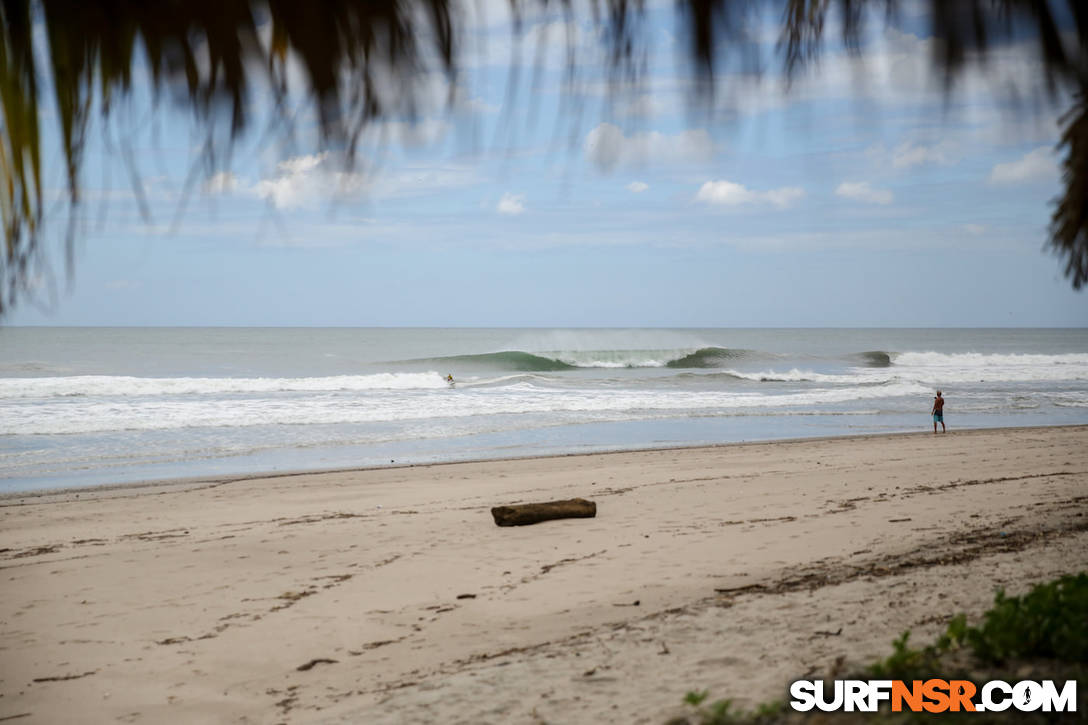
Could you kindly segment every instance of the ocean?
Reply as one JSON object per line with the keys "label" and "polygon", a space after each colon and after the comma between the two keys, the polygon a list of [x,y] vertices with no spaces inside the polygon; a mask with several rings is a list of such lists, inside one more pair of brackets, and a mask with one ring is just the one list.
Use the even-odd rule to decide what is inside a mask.
{"label": "ocean", "polygon": [[950,434],[962,428],[1088,424],[1088,329],[553,329],[291,328],[0,328],[0,493],[187,477],[360,467],[813,437],[933,430],[929,413],[935,389],[943,389]]}

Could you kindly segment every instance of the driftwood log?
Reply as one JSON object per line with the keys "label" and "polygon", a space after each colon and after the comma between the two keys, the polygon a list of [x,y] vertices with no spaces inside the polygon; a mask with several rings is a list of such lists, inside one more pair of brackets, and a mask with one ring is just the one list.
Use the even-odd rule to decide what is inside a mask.
{"label": "driftwood log", "polygon": [[493,507],[491,511],[497,526],[515,526],[528,525],[549,520],[567,518],[594,518],[596,513],[596,503],[577,497],[576,499]]}

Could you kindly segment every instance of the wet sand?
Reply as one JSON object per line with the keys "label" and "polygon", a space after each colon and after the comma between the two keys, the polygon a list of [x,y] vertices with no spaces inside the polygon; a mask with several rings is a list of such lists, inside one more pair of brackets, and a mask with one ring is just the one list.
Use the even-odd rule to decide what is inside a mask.
{"label": "wet sand", "polygon": [[[792,678],[890,654],[890,640],[911,628],[913,641],[928,641],[958,612],[981,613],[999,586],[1014,594],[1055,576],[1088,568],[1088,426],[878,436],[197,481],[0,499],[0,719],[26,723],[101,722],[323,722],[660,723],[683,711],[682,696],[695,688],[748,706],[783,696]],[[595,500],[598,516],[510,528],[494,526],[490,506],[576,497]]]}

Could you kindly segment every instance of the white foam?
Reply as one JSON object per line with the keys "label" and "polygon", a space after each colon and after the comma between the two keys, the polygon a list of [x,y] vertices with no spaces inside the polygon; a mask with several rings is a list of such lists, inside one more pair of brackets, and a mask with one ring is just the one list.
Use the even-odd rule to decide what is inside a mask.
{"label": "white foam", "polygon": [[1059,407],[1088,408],[1088,392],[1084,391],[1070,391],[1059,393],[1048,393],[1046,396],[1051,403]]}
{"label": "white foam", "polygon": [[1088,381],[1088,354],[1074,353],[1048,355],[1040,354],[994,354],[968,353],[906,352],[895,357],[893,369],[898,374],[911,379],[937,383],[974,382]]}
{"label": "white foam", "polygon": [[953,383],[1047,382],[1088,380],[1088,354],[1041,355],[1037,354],[989,354],[969,353],[951,354],[931,352],[908,352],[897,355],[891,368],[854,367],[844,374],[827,374],[795,368],[785,372],[770,370],[749,373],[728,368],[720,371],[741,379],[763,382],[812,382],[826,384],[866,385],[885,384],[902,381],[936,385]]}
{"label": "white foam", "polygon": [[82,397],[14,402],[0,408],[0,435],[16,435],[92,433],[122,430],[159,430],[196,428],[373,423],[496,415],[613,413],[623,418],[636,419],[654,411],[703,415],[754,408],[800,408],[859,400],[928,394],[929,387],[908,383],[885,386],[821,389],[781,394],[730,391],[590,390],[566,390],[539,388],[525,382],[511,386],[460,391],[398,390],[375,391],[365,395],[308,395],[287,399],[275,396],[221,400],[212,396],[164,398],[133,396],[103,400]]}
{"label": "white foam", "polygon": [[356,376],[337,376],[293,378],[151,378],[125,376],[83,376],[0,379],[0,399],[71,397],[75,396],[110,397],[252,393],[389,390],[438,389],[447,387],[444,378],[436,372],[419,373],[384,373]]}
{"label": "white foam", "polygon": [[857,368],[855,372],[848,374],[826,374],[794,368],[786,372],[779,372],[772,369],[758,372],[744,372],[733,369],[724,369],[719,371],[737,378],[759,382],[815,382],[829,384],[869,385],[893,382],[899,379],[899,376],[885,372],[873,372],[866,368]]}
{"label": "white foam", "polygon": [[995,365],[1042,366],[1055,364],[1088,365],[1088,353],[1042,354],[1015,353],[1007,354],[963,353],[941,353],[929,351],[930,352],[905,352],[894,356],[894,364],[899,365],[913,365],[936,366],[945,365],[986,367]]}

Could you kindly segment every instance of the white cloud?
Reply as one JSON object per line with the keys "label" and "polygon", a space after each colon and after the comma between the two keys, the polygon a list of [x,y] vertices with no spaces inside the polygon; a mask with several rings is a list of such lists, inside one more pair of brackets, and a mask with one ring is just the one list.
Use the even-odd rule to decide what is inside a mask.
{"label": "white cloud", "polygon": [[488,103],[479,96],[472,96],[456,95],[454,101],[454,110],[461,113],[482,115],[497,112],[499,107]]}
{"label": "white cloud", "polygon": [[1053,158],[1052,148],[1044,146],[1031,151],[1018,160],[995,165],[990,173],[989,182],[995,184],[1016,184],[1055,178],[1057,174],[1057,166]]}
{"label": "white cloud", "polygon": [[916,141],[903,142],[892,150],[879,143],[871,146],[865,150],[865,156],[873,163],[899,170],[907,170],[917,166],[930,165],[950,165],[958,163],[962,157],[962,145],[949,140],[943,140],[933,143],[920,143]]}
{"label": "white cloud", "polygon": [[628,190],[634,193],[641,193],[645,191],[649,188],[649,185],[643,182],[639,181],[634,181],[629,184],[626,187]]}
{"label": "white cloud", "polygon": [[311,204],[321,198],[347,197],[362,192],[366,187],[365,178],[355,172],[331,171],[324,165],[328,155],[328,151],[317,154],[295,157],[279,162],[275,176],[258,182],[249,190],[252,194],[271,203],[278,209],[291,209]]}
{"label": "white cloud", "polygon": [[289,175],[303,174],[311,171],[321,165],[328,156],[328,152],[322,152],[317,154],[295,157],[280,162],[276,167],[283,173]]}
{"label": "white cloud", "polygon": [[732,206],[761,203],[768,203],[778,207],[783,208],[804,197],[806,192],[800,187],[786,187],[765,191],[757,191],[751,190],[740,184],[725,180],[708,181],[703,184],[696,195],[695,200],[710,204]]}
{"label": "white cloud", "polygon": [[871,187],[868,182],[843,182],[835,189],[835,195],[861,202],[885,205],[891,203],[894,197],[891,191],[884,189],[876,189]]}
{"label": "white cloud", "polygon": [[974,224],[964,224],[963,227],[964,231],[974,236],[979,236],[986,232],[986,228],[984,225]]}
{"label": "white cloud", "polygon": [[927,146],[917,146],[907,143],[898,147],[895,151],[892,158],[892,164],[894,168],[906,168],[931,163],[946,164],[951,162],[941,145]]}
{"label": "white cloud", "polygon": [[525,199],[525,195],[516,195],[506,192],[502,197],[496,206],[497,213],[513,216],[520,215],[525,211],[525,207],[524,203]]}
{"label": "white cloud", "polygon": [[296,173],[284,172],[273,178],[260,181],[251,189],[255,195],[270,202],[274,206],[279,209],[294,208],[302,205],[311,198],[305,177],[306,173]]}
{"label": "white cloud", "polygon": [[216,173],[206,180],[204,184],[204,192],[211,194],[220,194],[232,192],[238,187],[238,179],[234,174],[228,171],[222,171]]}
{"label": "white cloud", "polygon": [[222,193],[232,190],[267,201],[280,210],[312,206],[323,201],[339,201],[357,198],[365,194],[378,198],[413,197],[453,188],[463,188],[479,182],[475,168],[469,165],[452,163],[416,165],[403,164],[390,171],[372,167],[357,171],[339,169],[327,151],[316,154],[289,158],[277,164],[275,173],[251,185],[245,185],[238,178],[227,172],[216,174],[204,184],[208,193]]}
{"label": "white cloud", "polygon": [[722,180],[723,181],[708,181],[703,184],[696,196],[696,200],[714,204],[737,205],[748,203],[755,201],[755,194],[740,184]]}
{"label": "white cloud", "polygon": [[610,123],[601,123],[587,134],[584,144],[585,155],[600,168],[607,171],[621,165],[638,165],[653,161],[659,162],[704,160],[714,153],[715,145],[705,129],[692,129],[673,135],[651,132],[635,133],[629,136],[620,128]]}

